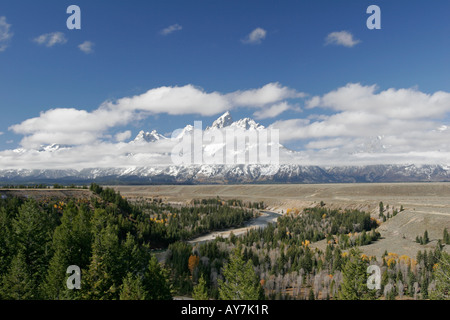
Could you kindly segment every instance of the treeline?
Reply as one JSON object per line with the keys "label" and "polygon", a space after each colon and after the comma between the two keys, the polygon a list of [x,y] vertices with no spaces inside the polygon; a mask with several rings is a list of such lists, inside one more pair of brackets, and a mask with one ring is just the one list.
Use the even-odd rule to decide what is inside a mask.
{"label": "treeline", "polygon": [[0,185],[0,189],[89,189],[88,185],[78,185],[72,184],[68,185],[56,184],[18,184],[20,185],[15,184],[13,185]]}
{"label": "treeline", "polygon": [[236,207],[241,207],[257,209],[265,209],[265,205],[263,201],[258,202],[244,201],[240,199],[234,199],[222,200],[218,195],[216,198],[200,199],[195,199],[192,201],[194,205],[217,205],[221,206],[224,205]]}
{"label": "treeline", "polygon": [[400,206],[400,210],[399,210],[395,208],[389,208],[389,205],[384,206],[383,202],[380,202],[379,205],[379,218],[384,222],[385,222],[389,219],[395,216],[400,212],[404,211],[404,209],[403,205]]}
{"label": "treeline", "polygon": [[[444,245],[449,245],[450,243],[450,235],[447,229],[445,228],[444,227],[442,239],[438,239],[437,241],[437,245],[439,246]],[[431,241],[428,234],[428,230],[425,230],[423,236],[416,236],[416,240],[415,238],[416,243],[418,243],[422,245],[426,245],[427,244]]]}

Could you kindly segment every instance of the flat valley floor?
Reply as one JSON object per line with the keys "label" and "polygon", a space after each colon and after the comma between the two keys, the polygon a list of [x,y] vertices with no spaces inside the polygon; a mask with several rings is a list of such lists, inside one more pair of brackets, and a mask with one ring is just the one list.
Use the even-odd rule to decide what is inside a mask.
{"label": "flat valley floor", "polygon": [[[188,203],[193,199],[200,199],[218,196],[223,199],[240,199],[246,201],[264,201],[272,212],[286,213],[288,209],[292,210],[318,206],[323,202],[327,208],[357,209],[370,212],[372,217],[378,218],[380,200],[384,205],[387,211],[392,215],[394,209],[400,210],[402,205],[404,210],[380,225],[378,230],[381,234],[382,238],[376,242],[361,248],[364,253],[380,258],[385,251],[396,253],[400,255],[404,254],[415,258],[419,250],[434,250],[438,239],[442,239],[444,227],[450,230],[450,183],[374,183],[370,184],[281,184],[259,185],[164,185],[142,186],[110,186],[129,199],[138,198],[161,198],[165,201],[179,203]],[[429,232],[430,243],[426,245],[421,245],[415,242],[416,236],[422,236],[425,230]],[[311,245],[323,249],[326,245],[325,241],[320,241]],[[445,250],[450,253],[450,246],[446,245]]]}

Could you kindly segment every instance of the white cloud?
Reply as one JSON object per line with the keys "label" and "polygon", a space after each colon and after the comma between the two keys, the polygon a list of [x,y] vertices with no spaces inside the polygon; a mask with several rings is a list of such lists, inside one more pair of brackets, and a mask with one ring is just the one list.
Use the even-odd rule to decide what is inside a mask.
{"label": "white cloud", "polygon": [[14,133],[25,135],[21,142],[24,147],[36,147],[42,144],[49,144],[53,143],[69,145],[77,145],[90,144],[101,138],[103,133],[108,129],[112,127],[125,124],[132,120],[135,116],[132,112],[115,108],[109,108],[101,107],[91,112],[83,110],[79,110],[72,108],[65,108],[51,109],[41,113],[39,117],[28,119],[19,124],[9,127]]}
{"label": "white cloud", "polygon": [[192,85],[187,85],[182,87],[161,87],[149,90],[145,93],[135,96],[122,98],[114,102],[106,102],[105,105],[125,110],[138,111],[143,111],[153,114],[166,113],[172,115],[192,114],[209,115],[213,115],[226,110],[231,107],[230,103],[225,99],[223,95],[217,92],[208,93],[201,89]]}
{"label": "white cloud", "polygon": [[282,102],[263,109],[259,110],[255,112],[254,113],[255,118],[259,120],[269,118],[273,118],[279,115],[287,110],[291,109],[291,106],[285,101]]}
{"label": "white cloud", "polygon": [[322,108],[332,110],[333,114],[322,116],[314,116],[307,119],[294,119],[277,121],[271,126],[280,129],[280,140],[285,143],[289,141],[304,141],[307,155],[312,159],[316,159],[322,162],[331,161],[335,163],[396,163],[400,161],[423,163],[448,162],[445,158],[450,151],[450,132],[442,129],[448,124],[441,122],[450,117],[450,93],[439,91],[432,94],[423,93],[415,89],[388,89],[377,93],[377,86],[363,86],[359,84],[349,84],[323,95],[311,98],[306,104],[307,108]]}
{"label": "white cloud", "polygon": [[176,142],[167,139],[161,142],[155,142],[150,145],[142,144],[143,145],[120,142],[116,143],[106,142],[95,142],[90,144],[74,146],[70,148],[63,148],[53,151],[42,151],[42,149],[20,149],[0,151],[0,165],[2,168],[35,169],[59,169],[106,168],[118,168],[134,166],[153,165],[158,165],[171,163],[170,153]]}
{"label": "white cloud", "polygon": [[248,34],[245,39],[241,40],[243,43],[248,44],[259,44],[265,39],[267,31],[263,29],[258,27]]}
{"label": "white cloud", "polygon": [[304,93],[300,93],[295,90],[283,86],[278,83],[270,83],[260,88],[241,91],[237,91],[226,94],[215,92],[207,93],[202,89],[192,85],[188,85],[181,87],[163,87],[152,89],[141,95],[119,99],[115,102],[108,102],[104,105],[114,105],[120,109],[145,111],[153,114],[166,113],[172,115],[193,114],[197,114],[205,116],[211,116],[238,107],[264,107],[268,105],[276,103],[289,98],[296,98],[305,97]]}
{"label": "white cloud", "polygon": [[[132,136],[131,131],[126,129],[119,131],[120,127],[153,114],[165,113],[172,115],[197,114],[203,116],[209,116],[239,108],[253,108],[254,116],[259,119],[272,118],[289,109],[295,110],[287,99],[304,98],[305,94],[276,83],[270,83],[260,88],[235,91],[230,93],[208,92],[192,85],[154,88],[140,95],[105,102],[97,110],[89,111],[66,108],[49,109],[37,116],[10,127],[15,133],[25,135],[20,144],[26,149],[19,151],[6,150],[0,152],[0,167],[72,167],[99,167],[161,164],[171,160],[166,157],[174,143],[169,139],[150,145],[131,146],[124,142]],[[305,120],[301,118],[275,121],[270,127],[279,129],[281,144],[291,143],[302,146],[297,158],[288,159],[303,164],[324,165],[394,163],[448,163],[450,158],[450,92],[425,93],[415,89],[393,89],[379,90],[376,85],[365,86],[352,83],[319,96],[311,97],[305,105],[311,111]],[[73,145],[73,148],[55,151],[52,155],[39,151],[40,144]]]}
{"label": "white cloud", "polygon": [[325,44],[327,45],[332,44],[337,45],[341,45],[347,47],[352,47],[361,42],[358,40],[354,39],[352,34],[346,31],[340,31],[338,32],[333,32],[329,34],[328,35],[325,40]]}
{"label": "white cloud", "polygon": [[256,107],[260,107],[275,103],[280,101],[291,98],[302,98],[306,96],[304,93],[283,86],[278,83],[270,83],[260,88],[242,91],[238,91],[231,93],[227,95],[230,100],[236,105],[245,106]]}
{"label": "white cloud", "polygon": [[83,52],[87,54],[93,53],[93,49],[94,43],[90,41],[85,41],[77,47]]}
{"label": "white cloud", "polygon": [[5,51],[9,44],[10,39],[13,37],[13,33],[10,30],[11,25],[6,22],[6,17],[2,16],[0,16],[0,52],[1,52]]}
{"label": "white cloud", "polygon": [[416,131],[423,133],[429,131],[443,132],[435,129],[443,126],[437,122],[450,114],[450,93],[440,91],[432,94],[428,94],[412,89],[389,89],[376,93],[376,86],[363,86],[359,84],[349,84],[344,87],[339,88],[323,95],[311,98],[306,104],[307,108],[321,108],[330,109],[337,113],[324,117],[315,117],[315,119],[296,119],[275,122],[273,126],[287,128],[284,140],[307,139],[329,137],[368,137],[382,134],[386,136],[413,136]]}
{"label": "white cloud", "polygon": [[178,24],[174,24],[169,26],[168,27],[161,30],[160,33],[162,35],[168,35],[174,32],[182,30],[184,28],[180,25]]}
{"label": "white cloud", "polygon": [[162,87],[151,89],[140,95],[122,98],[115,101],[106,101],[97,109],[93,111],[80,110],[72,108],[61,108],[51,109],[43,112],[37,117],[26,120],[9,128],[14,132],[25,136],[20,143],[25,147],[35,147],[40,145],[53,143],[69,145],[76,145],[91,144],[107,137],[106,132],[113,127],[127,124],[134,120],[142,119],[148,116],[164,113],[172,115],[196,114],[206,116],[212,116],[239,107],[246,107],[265,108],[288,98],[303,97],[304,94],[276,83],[269,83],[261,88],[224,94],[217,92],[206,92],[202,89],[191,85],[187,85],[180,87]]}
{"label": "white cloud", "polygon": [[44,45],[48,47],[51,47],[57,44],[64,44],[68,41],[65,37],[64,33],[60,32],[51,32],[53,33],[49,33],[41,35],[32,40],[40,45]]}
{"label": "white cloud", "polygon": [[416,89],[397,89],[391,88],[376,94],[377,86],[363,86],[358,83],[350,83],[345,86],[330,92],[320,97],[314,97],[306,103],[307,108],[319,107],[332,109],[336,111],[362,111],[373,114],[381,114],[393,119],[423,119],[438,118],[450,111],[450,93],[439,91],[431,95],[421,92]]}
{"label": "white cloud", "polygon": [[115,140],[119,142],[122,142],[130,138],[132,134],[130,130],[126,130],[128,131],[121,132],[116,134],[115,136]]}

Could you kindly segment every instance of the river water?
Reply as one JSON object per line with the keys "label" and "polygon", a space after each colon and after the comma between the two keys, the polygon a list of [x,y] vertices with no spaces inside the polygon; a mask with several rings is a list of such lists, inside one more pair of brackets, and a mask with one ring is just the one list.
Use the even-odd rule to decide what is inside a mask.
{"label": "river water", "polygon": [[231,232],[235,235],[241,235],[246,233],[250,229],[261,228],[265,228],[269,223],[276,222],[277,218],[282,215],[272,211],[264,210],[260,211],[261,215],[246,222],[245,222],[244,226],[236,228],[228,229],[221,231],[214,231],[209,233],[193,239],[186,242],[193,244],[201,243],[213,240],[219,236],[226,238],[230,236]]}
{"label": "river water", "polygon": [[[198,244],[214,240],[216,237],[220,236],[226,238],[230,236],[231,232],[236,236],[244,234],[248,231],[247,230],[259,228],[264,228],[270,223],[274,223],[278,220],[276,219],[282,215],[272,211],[264,210],[260,210],[261,215],[248,221],[241,227],[228,229],[220,231],[214,231],[191,240],[187,241],[187,243],[194,244]],[[165,262],[167,253],[166,249],[155,254],[159,262]]]}

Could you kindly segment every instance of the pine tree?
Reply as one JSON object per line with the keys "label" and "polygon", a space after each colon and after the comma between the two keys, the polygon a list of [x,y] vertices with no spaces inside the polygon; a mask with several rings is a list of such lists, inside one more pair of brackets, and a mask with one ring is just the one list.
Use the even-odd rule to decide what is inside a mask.
{"label": "pine tree", "polygon": [[208,300],[208,294],[206,286],[206,282],[203,276],[204,275],[202,275],[199,280],[198,284],[193,288],[193,298],[196,300]]}
{"label": "pine tree", "polygon": [[434,300],[450,300],[450,256],[447,252],[442,252],[440,260],[439,260],[436,268],[434,269],[433,274],[436,281],[436,286],[435,290],[430,293],[430,298]]}
{"label": "pine tree", "polygon": [[429,281],[426,272],[424,272],[421,283],[420,284],[422,299],[428,299],[428,289]]}
{"label": "pine tree", "polygon": [[423,255],[422,251],[419,250],[416,257],[417,258],[417,262],[420,263],[424,258],[423,259]]}
{"label": "pine tree", "polygon": [[26,263],[24,254],[20,251],[14,258],[13,258],[9,269],[7,273],[3,276],[2,284],[0,290],[0,295],[2,299],[11,300],[24,300],[37,299],[38,295],[37,288],[35,283],[30,275],[29,269]]}
{"label": "pine tree", "polygon": [[88,265],[89,265],[92,252],[92,246],[93,236],[91,222],[91,212],[88,206],[82,204],[78,209],[78,213],[75,218],[73,224],[73,231],[74,235],[73,239],[74,243],[73,247],[75,252],[73,254],[78,266],[82,269],[87,269]]}
{"label": "pine tree", "polygon": [[231,255],[229,261],[223,269],[223,274],[225,281],[219,278],[219,295],[221,300],[259,300],[262,296],[262,289],[258,277],[253,268],[251,260],[246,262],[243,260],[242,255],[238,249],[235,249]]}
{"label": "pine tree", "polygon": [[333,265],[332,270],[333,274],[336,270],[342,270],[342,267],[344,263],[343,258],[341,254],[342,253],[338,246],[334,251],[333,256]]}
{"label": "pine tree", "polygon": [[368,276],[367,271],[367,265],[361,258],[361,253],[359,250],[352,248],[350,251],[350,256],[343,269],[343,280],[339,294],[339,298],[343,300],[370,300],[375,299],[375,295],[376,291],[368,289],[367,284],[367,280]]}
{"label": "pine tree", "polygon": [[68,266],[73,265],[80,266],[78,261],[75,260],[73,256],[78,250],[75,245],[77,237],[73,230],[73,223],[77,214],[77,210],[73,203],[67,206],[64,211],[61,220],[61,224],[55,230],[53,234],[52,248],[55,253],[51,259],[50,262],[47,275],[42,290],[42,295],[47,299],[70,299],[77,290],[71,290],[67,289],[66,284],[67,276],[66,271]]}
{"label": "pine tree", "polygon": [[383,202],[380,202],[379,205],[379,216],[381,217],[383,216],[384,208]]}
{"label": "pine tree", "polygon": [[68,264],[67,258],[63,251],[57,250],[52,258],[50,262],[48,274],[44,284],[42,288],[42,296],[48,299],[54,300],[65,299],[69,299],[70,293],[66,286],[66,280],[68,275],[66,273],[67,267],[71,264]]}
{"label": "pine tree", "polygon": [[38,296],[37,289],[46,277],[47,266],[51,256],[51,232],[53,228],[53,223],[48,214],[40,209],[36,201],[30,199],[19,208],[16,218],[12,221],[13,231],[13,239],[17,252],[21,253],[29,273],[29,277],[31,277],[35,286],[32,291],[33,296]]}
{"label": "pine tree", "polygon": [[0,276],[6,273],[11,261],[14,254],[14,249],[12,243],[12,231],[11,220],[8,214],[4,208],[0,208]]}
{"label": "pine tree", "polygon": [[308,300],[315,300],[314,292],[312,288],[310,288],[308,296]]}
{"label": "pine tree", "polygon": [[119,259],[120,263],[120,274],[125,274],[129,273],[136,274],[143,274],[147,266],[147,263],[151,257],[149,253],[150,249],[147,245],[143,245],[139,246],[134,237],[131,233],[127,233],[125,241],[121,243],[120,250],[120,255]]}
{"label": "pine tree", "polygon": [[389,283],[385,286],[384,291],[384,295],[386,300],[395,300],[396,293],[395,290],[394,286],[390,283]]}
{"label": "pine tree", "polygon": [[425,230],[423,238],[423,244],[428,244],[430,242],[428,234],[428,232],[429,231]]}
{"label": "pine tree", "polygon": [[408,293],[410,297],[413,297],[414,295],[414,291],[413,287],[415,282],[416,282],[416,278],[410,267],[408,269]]}
{"label": "pine tree", "polygon": [[85,298],[92,299],[113,299],[118,298],[118,291],[120,287],[122,279],[120,272],[121,261],[120,260],[120,247],[117,232],[117,227],[109,224],[107,224],[106,228],[100,230],[100,232],[95,237],[92,248],[92,258],[87,272],[85,285],[82,285],[82,291],[84,286],[89,290],[85,292]]}
{"label": "pine tree", "polygon": [[446,228],[445,228],[443,232],[443,240],[444,244],[450,245],[450,235]]}
{"label": "pine tree", "polygon": [[129,272],[123,280],[122,286],[120,291],[119,298],[121,300],[146,300],[147,298],[148,294],[144,288],[142,280],[139,276],[133,276],[133,274]]}
{"label": "pine tree", "polygon": [[169,282],[168,271],[163,267],[159,264],[155,256],[152,256],[149,262],[148,267],[144,276],[143,284],[145,289],[148,293],[148,299],[153,300],[172,300],[171,290],[171,286]]}

